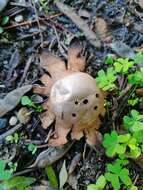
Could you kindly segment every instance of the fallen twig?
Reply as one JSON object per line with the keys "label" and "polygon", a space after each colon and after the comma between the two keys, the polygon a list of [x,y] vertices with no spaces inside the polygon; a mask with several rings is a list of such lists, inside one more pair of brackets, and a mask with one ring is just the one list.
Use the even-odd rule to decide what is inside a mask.
{"label": "fallen twig", "polygon": [[13,7],[12,9],[5,11],[5,13],[4,14],[10,17],[12,17],[20,13],[25,10],[25,8]]}
{"label": "fallen twig", "polygon": [[27,60],[26,65],[24,69],[24,71],[20,81],[19,86],[20,87],[24,81],[27,73],[33,60],[33,56],[32,56]]}
{"label": "fallen twig", "polygon": [[30,4],[28,3],[23,3],[13,2],[9,2],[10,5],[14,6],[25,7],[26,8],[30,6]]}
{"label": "fallen twig", "polygon": [[25,174],[30,173],[36,170],[36,168],[29,168],[22,171],[18,172],[17,172],[13,175],[15,176],[19,176]]}
{"label": "fallen twig", "polygon": [[77,26],[80,30],[82,30],[85,36],[94,47],[99,48],[101,47],[101,43],[97,35],[98,34],[96,34],[92,31],[89,29],[89,27],[83,19],[81,18],[74,12],[73,11],[71,8],[64,4],[60,2],[56,2],[57,7],[59,8],[62,13],[63,13],[73,21]]}
{"label": "fallen twig", "polygon": [[43,35],[41,31],[41,27],[38,15],[37,10],[35,4],[35,2],[31,0],[31,3],[34,9],[35,14],[37,23],[40,33],[41,43],[43,42]]}
{"label": "fallen twig", "polygon": [[[17,24],[4,27],[3,26],[4,30],[7,30],[15,28],[20,26],[31,25],[37,22],[36,18],[35,20],[20,22],[22,23]],[[47,17],[41,18],[39,16],[39,21],[49,20],[57,17],[63,15],[60,13]]]}
{"label": "fallen twig", "polygon": [[[16,40],[16,41],[20,41],[25,39],[30,38],[34,36],[39,35],[40,31],[36,32],[32,32],[34,33],[24,35],[17,39]],[[42,30],[42,32],[43,32],[43,31]]]}
{"label": "fallen twig", "polygon": [[10,129],[4,133],[0,135],[0,141],[4,140],[7,136],[11,135],[17,131],[18,130],[22,128],[22,124],[17,124],[16,126]]}

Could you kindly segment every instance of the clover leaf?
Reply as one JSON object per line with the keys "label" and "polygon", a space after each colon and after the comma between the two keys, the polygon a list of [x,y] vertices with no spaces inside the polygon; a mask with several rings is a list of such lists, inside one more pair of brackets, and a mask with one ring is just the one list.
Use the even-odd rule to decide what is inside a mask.
{"label": "clover leaf", "polygon": [[139,64],[143,63],[143,53],[141,52],[140,52],[136,54],[134,60],[135,63]]}
{"label": "clover leaf", "polygon": [[123,121],[124,125],[126,129],[127,130],[131,132],[131,133],[135,133],[139,131],[143,131],[143,115],[140,115],[138,111],[134,110],[131,110],[131,111],[130,115],[132,116],[124,116]]}
{"label": "clover leaf", "polygon": [[114,59],[112,54],[108,54],[105,60],[105,63],[111,65],[114,63]]}
{"label": "clover leaf", "polygon": [[103,140],[103,145],[106,150],[106,154],[108,157],[112,157],[116,155],[117,153],[118,155],[125,154],[129,156],[129,157],[136,158],[141,155],[141,150],[137,141],[136,138],[135,138],[128,133],[127,134],[119,135],[118,135],[116,131],[112,131],[111,134],[105,134]]}
{"label": "clover leaf", "polygon": [[112,67],[110,68],[108,68],[106,74],[104,70],[100,70],[98,73],[98,77],[96,79],[97,84],[98,82],[99,87],[105,91],[109,90],[110,91],[114,90],[116,88],[116,84],[113,82],[115,82],[117,78],[116,73],[113,69]]}
{"label": "clover leaf", "polygon": [[106,184],[106,180],[104,176],[105,175],[100,175],[102,176],[99,176],[96,182],[96,184],[92,184],[88,185],[87,190],[103,190]]}
{"label": "clover leaf", "polygon": [[133,61],[129,61],[129,59],[128,58],[122,59],[124,58],[121,58],[117,59],[114,63],[115,70],[117,73],[121,73],[125,74],[128,73],[129,69],[133,67],[134,66],[134,62]]}
{"label": "clover leaf", "polygon": [[129,172],[128,169],[124,168],[123,167],[121,163],[124,161],[119,162],[121,161],[118,159],[112,164],[108,164],[107,167],[107,172],[105,173],[105,177],[107,181],[111,182],[112,186],[113,186],[114,190],[119,190],[121,185],[122,182],[126,187],[128,187],[132,185],[132,182],[129,176]]}
{"label": "clover leaf", "polygon": [[0,181],[4,180],[8,180],[12,177],[12,173],[8,170],[5,169],[6,165],[6,163],[2,160],[0,160]]}
{"label": "clover leaf", "polygon": [[106,152],[107,156],[112,157],[116,155],[117,154],[121,154],[125,153],[126,149],[126,144],[124,143],[128,142],[128,141],[130,137],[130,135],[129,134],[123,135],[119,135],[119,137],[116,131],[112,131],[111,134],[110,136],[110,134],[106,134],[104,135],[103,144],[104,148],[106,148]]}
{"label": "clover leaf", "polygon": [[140,70],[135,72],[136,73],[130,74],[128,76],[128,82],[133,85],[137,85],[143,87],[143,76],[142,78],[143,74],[143,68],[140,68]]}

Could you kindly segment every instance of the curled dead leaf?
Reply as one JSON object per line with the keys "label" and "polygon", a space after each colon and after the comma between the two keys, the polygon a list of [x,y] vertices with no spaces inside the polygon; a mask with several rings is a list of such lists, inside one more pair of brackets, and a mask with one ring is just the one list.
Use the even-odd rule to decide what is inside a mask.
{"label": "curled dead leaf", "polygon": [[7,113],[13,109],[17,106],[22,96],[26,93],[31,90],[32,86],[33,85],[26,85],[20,88],[18,88],[10,92],[2,99],[0,99],[0,117],[4,116]]}
{"label": "curled dead leaf", "polygon": [[81,154],[79,153],[77,154],[76,154],[72,160],[72,161],[69,168],[68,174],[72,174],[79,162],[81,158]]}
{"label": "curled dead leaf", "polygon": [[67,153],[74,143],[75,142],[70,142],[65,145],[57,148],[55,147],[50,147],[46,150],[40,153],[36,159],[36,161],[30,166],[28,168],[38,167],[39,168],[45,168],[43,167],[51,165],[61,158]]}

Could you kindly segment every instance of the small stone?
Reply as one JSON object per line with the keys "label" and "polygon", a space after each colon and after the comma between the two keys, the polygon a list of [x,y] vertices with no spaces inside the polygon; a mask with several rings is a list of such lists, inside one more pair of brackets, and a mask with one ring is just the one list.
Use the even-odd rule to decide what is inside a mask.
{"label": "small stone", "polygon": [[2,129],[6,127],[7,123],[7,119],[5,118],[0,118],[0,129]]}
{"label": "small stone", "polygon": [[23,21],[23,16],[22,15],[18,15],[13,19],[18,23],[19,23]]}
{"label": "small stone", "polygon": [[8,2],[8,0],[0,0],[0,12],[3,11],[3,10],[6,6]]}
{"label": "small stone", "polygon": [[16,125],[18,120],[16,116],[12,116],[9,121],[9,123],[11,126],[15,126]]}
{"label": "small stone", "polygon": [[31,120],[30,113],[26,107],[24,107],[20,109],[17,114],[17,117],[20,122],[20,123],[25,124],[26,124]]}

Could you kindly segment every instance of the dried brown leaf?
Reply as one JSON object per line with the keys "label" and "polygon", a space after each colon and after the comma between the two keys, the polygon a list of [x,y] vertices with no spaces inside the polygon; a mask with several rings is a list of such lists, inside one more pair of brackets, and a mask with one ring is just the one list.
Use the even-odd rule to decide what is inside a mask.
{"label": "dried brown leaf", "polygon": [[99,17],[97,19],[96,17],[95,24],[95,29],[98,34],[100,38],[103,42],[111,42],[112,37],[109,35],[107,23],[103,18]]}
{"label": "dried brown leaf", "polygon": [[50,73],[51,76],[53,80],[59,79],[59,78],[63,76],[63,72],[66,71],[66,67],[64,62],[59,58],[58,58],[55,56],[49,53],[45,52],[43,52],[40,57],[40,60],[42,68],[43,68]]}
{"label": "dried brown leaf", "polygon": [[49,110],[45,112],[40,115],[40,119],[42,123],[42,127],[45,129],[46,129],[53,123],[55,119],[55,115],[53,114],[54,113]]}

